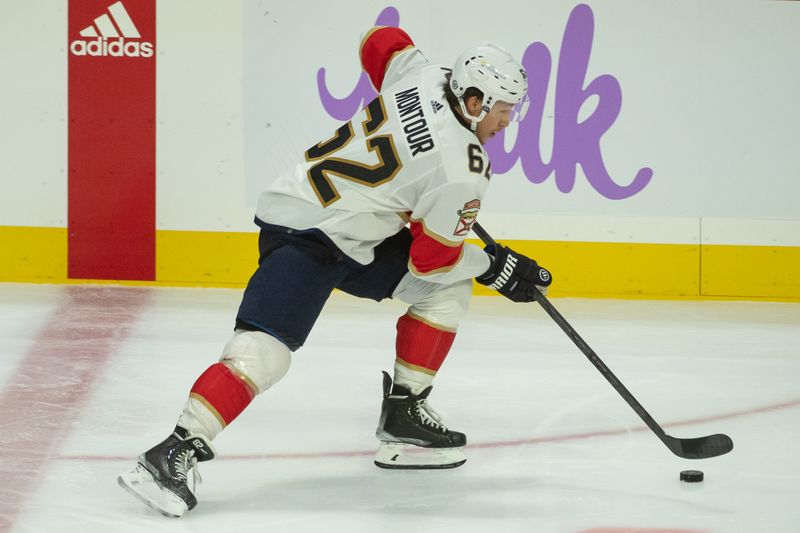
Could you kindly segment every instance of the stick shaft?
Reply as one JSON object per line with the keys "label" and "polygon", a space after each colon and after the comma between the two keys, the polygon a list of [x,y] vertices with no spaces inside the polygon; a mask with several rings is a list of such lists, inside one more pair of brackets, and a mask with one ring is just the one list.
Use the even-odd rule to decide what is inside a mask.
{"label": "stick shaft", "polygon": [[[534,298],[575,344],[589,360],[600,372],[654,433],[666,444],[667,435],[661,427],[606,365],[594,351],[574,329],[546,297],[538,290],[533,292]],[[486,245],[496,244],[494,240],[476,221],[471,228]]]}
{"label": "stick shaft", "polygon": [[[645,423],[667,447],[671,452],[680,457],[690,459],[703,459],[718,456],[730,452],[733,448],[733,443],[729,436],[722,434],[716,434],[697,438],[681,439],[668,435],[605,364],[600,358],[550,302],[540,291],[534,289],[533,294],[535,299],[548,314],[559,326]],[[494,240],[476,221],[471,228],[486,245],[496,244]]]}

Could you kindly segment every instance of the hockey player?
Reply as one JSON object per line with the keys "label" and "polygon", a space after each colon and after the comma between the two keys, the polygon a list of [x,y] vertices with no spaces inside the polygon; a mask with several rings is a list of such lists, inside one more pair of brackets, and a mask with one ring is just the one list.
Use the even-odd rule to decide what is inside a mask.
{"label": "hockey player", "polygon": [[[450,350],[460,320],[469,305],[473,277],[516,302],[532,302],[534,289],[544,290],[551,282],[550,273],[528,258],[500,245],[484,249],[464,242],[477,215],[491,175],[491,165],[481,145],[515,119],[526,100],[527,80],[523,67],[508,52],[487,42],[470,48],[459,57],[452,69],[430,64],[403,29],[378,26],[365,35],[360,52],[363,67],[380,95],[329,138],[309,148],[293,172],[276,180],[260,197],[255,221],[260,227],[260,262],[244,293],[233,337],[224,348],[222,357],[196,380],[172,435],[140,456],[135,469],[120,476],[119,484],[162,514],[179,517],[198,503],[187,483],[188,472],[216,455],[210,442],[247,407],[252,400],[280,380],[290,367],[291,353],[303,345],[333,288],[371,300],[396,298],[411,305],[397,323],[396,354],[393,378],[383,372],[383,401],[376,434],[380,442],[374,464],[386,468],[452,468],[464,463],[465,434],[447,428],[428,402],[434,377]],[[405,453],[409,446],[425,453]]]}

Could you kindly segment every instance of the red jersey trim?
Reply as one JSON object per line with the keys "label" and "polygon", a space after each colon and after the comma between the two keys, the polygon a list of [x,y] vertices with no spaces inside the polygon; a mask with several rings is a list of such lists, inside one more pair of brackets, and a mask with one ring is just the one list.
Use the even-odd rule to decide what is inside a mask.
{"label": "red jersey trim", "polygon": [[463,255],[463,243],[443,243],[438,239],[430,235],[426,230],[422,222],[412,220],[410,224],[410,230],[413,238],[410,250],[409,269],[414,275],[427,275],[450,271],[457,265]]}
{"label": "red jersey trim", "polygon": [[428,228],[423,219],[416,219],[409,217],[408,221],[413,224],[420,224],[422,232],[429,237],[446,246],[453,247],[458,247],[462,245],[464,241],[458,240],[457,241],[448,239],[440,235],[429,228]]}
{"label": "red jersey trim", "polygon": [[394,55],[414,46],[413,40],[401,29],[394,27],[375,27],[368,32],[361,43],[360,54],[362,68],[368,75],[374,87],[380,91],[387,68]]}

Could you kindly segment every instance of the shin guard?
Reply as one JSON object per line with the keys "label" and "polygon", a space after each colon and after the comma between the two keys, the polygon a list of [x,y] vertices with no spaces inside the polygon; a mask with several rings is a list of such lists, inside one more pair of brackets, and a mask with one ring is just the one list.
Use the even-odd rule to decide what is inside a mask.
{"label": "shin guard", "polygon": [[412,370],[433,376],[439,370],[451,347],[456,334],[454,331],[448,331],[434,327],[413,316],[406,314],[399,318],[397,325],[396,353],[397,363]]}
{"label": "shin guard", "polygon": [[256,390],[245,377],[237,375],[229,367],[222,363],[216,363],[208,368],[197,380],[192,387],[190,396],[203,404],[217,419],[223,428],[235,419],[249,404],[256,395]]}

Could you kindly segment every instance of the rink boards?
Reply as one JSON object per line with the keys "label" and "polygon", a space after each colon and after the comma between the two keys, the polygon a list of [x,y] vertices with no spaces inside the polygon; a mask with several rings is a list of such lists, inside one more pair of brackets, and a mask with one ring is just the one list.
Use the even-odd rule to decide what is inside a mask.
{"label": "rink boards", "polygon": [[[499,230],[498,237],[505,243],[531,256],[554,272],[556,281],[551,294],[557,296],[612,297],[699,298],[728,297],[738,298],[800,299],[800,247],[733,244],[696,244],[564,241],[506,239]],[[257,234],[242,232],[160,231],[156,232],[156,280],[139,283],[172,286],[243,286],[253,271],[257,258]],[[0,227],[0,238],[4,252],[0,260],[0,281],[67,282],[67,229],[60,228]],[[476,294],[489,294],[487,289],[476,286]]]}

